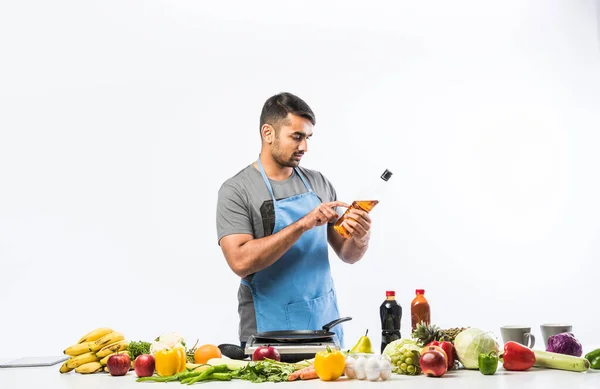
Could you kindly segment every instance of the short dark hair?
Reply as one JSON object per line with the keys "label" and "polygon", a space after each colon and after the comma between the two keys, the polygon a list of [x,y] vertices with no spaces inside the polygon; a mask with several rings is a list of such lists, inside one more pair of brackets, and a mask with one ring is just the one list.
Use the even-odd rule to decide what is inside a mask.
{"label": "short dark hair", "polygon": [[315,116],[312,110],[304,100],[290,93],[283,92],[271,97],[264,103],[260,117],[260,130],[264,124],[270,124],[277,130],[278,130],[283,121],[286,119],[289,113],[305,118],[311,122],[313,126],[316,124]]}

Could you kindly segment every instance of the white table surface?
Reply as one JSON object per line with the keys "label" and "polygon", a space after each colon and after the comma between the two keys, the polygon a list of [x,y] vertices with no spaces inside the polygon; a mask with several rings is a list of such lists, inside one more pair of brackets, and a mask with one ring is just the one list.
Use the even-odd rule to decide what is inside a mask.
{"label": "white table surface", "polygon": [[[332,389],[341,385],[345,388],[384,387],[425,389],[430,388],[490,389],[501,388],[511,389],[520,388],[557,388],[600,389],[600,370],[592,370],[582,373],[533,368],[525,372],[513,372],[505,371],[500,364],[497,373],[492,376],[485,376],[477,371],[463,370],[452,371],[440,378],[433,378],[422,376],[406,376],[393,374],[389,380],[373,382],[347,379],[343,377],[333,382],[324,382],[319,380],[299,381],[280,384],[289,387],[306,386]],[[124,377],[113,377],[106,373],[83,375],[73,372],[61,375],[58,371],[60,364],[48,367],[10,368],[0,368],[0,389],[36,388],[53,389],[101,389],[163,388],[167,385],[173,388],[181,387],[179,383],[137,383],[135,371],[131,371]],[[233,387],[258,388],[266,386],[271,387],[272,383],[255,384],[241,379],[228,382],[213,382],[201,383],[202,387]]]}

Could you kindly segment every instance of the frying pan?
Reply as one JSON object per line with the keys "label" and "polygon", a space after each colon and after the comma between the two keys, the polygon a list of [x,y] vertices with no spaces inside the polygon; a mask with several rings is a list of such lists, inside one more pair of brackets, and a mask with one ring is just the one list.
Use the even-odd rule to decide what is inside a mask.
{"label": "frying pan", "polygon": [[351,317],[345,317],[343,318],[339,318],[324,325],[321,330],[289,330],[277,331],[259,332],[254,337],[255,341],[260,342],[286,342],[288,343],[314,341],[330,341],[336,333],[330,331],[331,328],[340,323],[351,320]]}

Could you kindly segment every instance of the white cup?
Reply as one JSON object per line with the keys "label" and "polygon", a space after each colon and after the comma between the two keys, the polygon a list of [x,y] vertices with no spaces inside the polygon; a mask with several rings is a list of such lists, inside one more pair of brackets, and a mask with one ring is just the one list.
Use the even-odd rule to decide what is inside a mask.
{"label": "white cup", "polygon": [[540,326],[544,343],[546,349],[549,337],[556,335],[560,333],[572,333],[572,325],[564,323],[547,323]]}
{"label": "white cup", "polygon": [[518,325],[507,325],[501,327],[501,333],[504,343],[512,341],[522,344],[530,348],[533,348],[535,344],[535,336],[531,332],[531,327]]}

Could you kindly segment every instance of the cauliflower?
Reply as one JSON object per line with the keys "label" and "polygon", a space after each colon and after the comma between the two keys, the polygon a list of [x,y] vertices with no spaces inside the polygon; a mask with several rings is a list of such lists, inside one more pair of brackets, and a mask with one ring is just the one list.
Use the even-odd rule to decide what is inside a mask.
{"label": "cauliflower", "polygon": [[184,339],[177,333],[172,332],[160,336],[151,344],[150,349],[150,353],[153,354],[162,350],[169,349],[178,348],[182,348],[185,350],[186,348]]}

